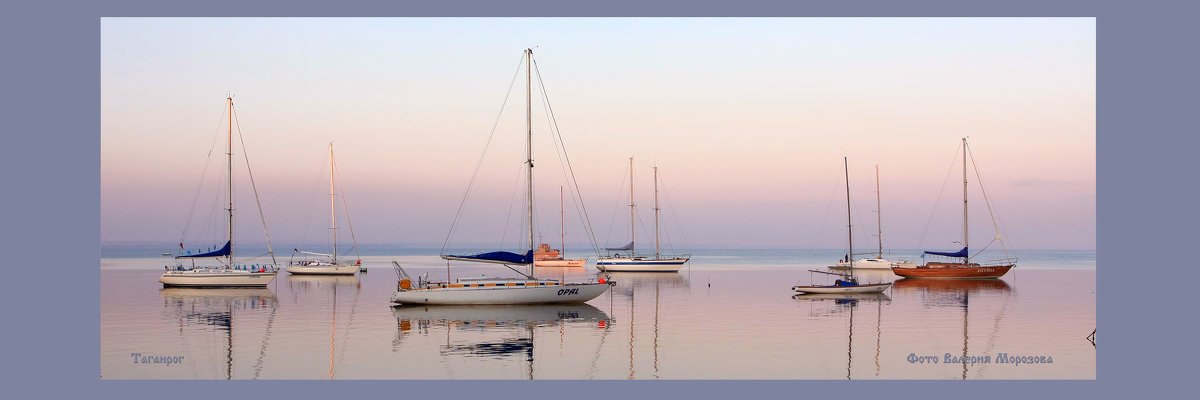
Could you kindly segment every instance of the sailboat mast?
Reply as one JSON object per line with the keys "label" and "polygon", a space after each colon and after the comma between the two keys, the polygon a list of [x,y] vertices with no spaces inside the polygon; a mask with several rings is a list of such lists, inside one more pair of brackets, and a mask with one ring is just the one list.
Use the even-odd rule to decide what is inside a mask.
{"label": "sailboat mast", "polygon": [[560,258],[565,259],[565,215],[564,204],[563,189],[560,185],[560,250]]}
{"label": "sailboat mast", "polygon": [[659,223],[659,214],[658,189],[657,170],[657,166],[653,166],[654,173],[655,203],[654,207],[655,217],[655,258],[658,259],[660,258]]}
{"label": "sailboat mast", "polygon": [[846,157],[844,157],[844,166],[846,174],[845,178],[846,180],[847,218],[848,224],[847,226],[849,250],[848,257],[849,267],[851,271],[853,268],[853,259],[854,255],[853,250],[852,227],[851,219],[850,198],[850,193],[848,175],[848,162]]}
{"label": "sailboat mast", "polygon": [[[967,156],[966,151],[967,141],[966,137],[962,138],[963,148],[963,210],[964,216],[963,241],[964,249],[969,249],[968,241],[968,210],[967,205],[968,198],[967,187]],[[964,264],[969,264],[969,250],[963,257]]]}
{"label": "sailboat mast", "polygon": [[[532,142],[531,113],[531,72],[532,66],[531,61],[532,49],[525,49],[526,63],[526,106],[527,144],[527,172],[528,208],[528,229],[529,233],[528,242],[528,250],[531,255],[534,249],[534,243],[533,185],[532,181],[533,177]],[[531,259],[530,263],[527,267],[529,276],[533,276],[533,264]]]}
{"label": "sailboat mast", "polygon": [[636,242],[635,238],[634,211],[634,185],[633,181],[634,177],[633,166],[633,158],[631,155],[630,159],[630,210],[631,232],[630,257],[632,258],[635,253]]}
{"label": "sailboat mast", "polygon": [[332,243],[333,249],[332,253],[333,263],[337,263],[336,254],[337,256],[337,235],[336,231],[337,227],[336,222],[335,199],[335,188],[334,183],[335,171],[332,141],[329,145],[330,165],[330,196],[331,218],[331,226],[330,230],[332,238]]}
{"label": "sailboat mast", "polygon": [[230,252],[227,255],[227,267],[233,267],[233,248],[232,243],[234,226],[233,221],[232,166],[232,97],[227,97],[228,117],[227,167],[228,199],[228,219]]}
{"label": "sailboat mast", "polygon": [[879,242],[879,252],[878,258],[883,259],[882,250],[882,241],[881,218],[881,206],[879,180],[879,170],[878,165],[875,166],[876,178],[877,208],[876,212],[877,216],[877,226],[878,230],[877,235]]}

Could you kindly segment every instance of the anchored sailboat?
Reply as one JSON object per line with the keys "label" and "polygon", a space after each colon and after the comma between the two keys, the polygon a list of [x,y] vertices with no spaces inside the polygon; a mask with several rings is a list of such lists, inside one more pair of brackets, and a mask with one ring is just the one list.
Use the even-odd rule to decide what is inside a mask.
{"label": "anchored sailboat", "polygon": [[[690,258],[689,256],[673,257],[664,258],[661,253],[659,237],[660,225],[659,221],[658,186],[657,166],[653,167],[655,188],[655,253],[653,258],[642,256],[637,256],[635,250],[636,235],[634,206],[633,163],[633,157],[630,157],[630,212],[631,240],[626,246],[605,249],[611,252],[616,252],[616,254],[600,258],[595,265],[600,271],[621,272],[677,272]],[[620,251],[628,251],[627,256],[621,256]]]}
{"label": "anchored sailboat", "polygon": [[[892,267],[893,273],[905,278],[962,279],[991,278],[999,278],[1015,267],[1016,259],[1008,257],[1005,249],[1005,259],[982,263],[972,262],[968,249],[968,235],[967,156],[968,148],[965,136],[962,140],[963,155],[963,248],[955,252],[924,251],[924,255],[930,255],[957,258],[961,258],[960,262],[928,262],[923,265],[908,267]],[[995,237],[998,241],[1000,237],[998,232]],[[1004,243],[1000,240],[1002,247]]]}
{"label": "anchored sailboat", "polygon": [[[813,294],[844,293],[877,293],[882,292],[890,287],[891,283],[880,283],[860,284],[852,274],[856,264],[851,257],[846,274],[838,274],[815,270],[811,272],[838,275],[842,276],[832,285],[823,285],[793,286],[792,290],[797,293]],[[850,196],[848,174],[848,162],[844,156],[844,165],[846,169],[847,218],[849,254],[853,254],[853,241],[850,206]]]}
{"label": "anchored sailboat", "polygon": [[[333,152],[333,144],[329,143],[330,169],[330,227],[332,246],[332,252],[328,254],[305,251],[294,249],[293,257],[298,254],[326,257],[328,259],[318,260],[294,260],[290,261],[286,271],[292,274],[333,275],[354,275],[362,265],[361,258],[349,263],[339,263],[337,251],[337,234],[338,230],[336,214],[336,192],[335,188],[336,176],[336,165]],[[351,224],[351,237],[354,242],[354,249],[357,253],[357,244],[353,234],[353,229]],[[345,208],[345,200],[343,196],[343,205]],[[347,219],[349,221],[347,206]]]}
{"label": "anchored sailboat", "polygon": [[[173,258],[178,262],[176,266],[166,268],[159,281],[165,287],[266,287],[276,276],[279,269],[275,266],[274,255],[271,249],[269,235],[267,237],[268,252],[271,256],[271,264],[236,264],[233,253],[233,232],[234,228],[233,203],[233,180],[232,176],[233,164],[232,137],[233,115],[233,102],[231,97],[227,97],[228,119],[227,158],[227,200],[228,234],[226,243],[218,248],[210,248],[206,251],[195,254],[185,250],[182,241],[179,245],[182,253]],[[199,258],[213,258],[222,264],[218,266],[197,267],[194,260]],[[184,266],[181,260],[191,260],[190,266]],[[255,196],[257,201],[257,193],[255,189]],[[264,220],[264,234],[266,229]]]}
{"label": "anchored sailboat", "polygon": [[[877,204],[876,212],[877,218],[877,224],[878,252],[874,253],[874,257],[865,257],[854,261],[854,268],[863,269],[871,269],[888,270],[894,266],[911,266],[915,265],[906,261],[890,261],[883,258],[882,226],[881,209],[881,196],[879,186],[879,170],[878,165],[875,165]],[[828,268],[833,270],[850,269],[850,260],[843,260],[834,266]],[[850,259],[854,257],[854,254],[849,254]]]}
{"label": "anchored sailboat", "polygon": [[588,259],[569,259],[565,258],[565,213],[563,203],[563,190],[560,186],[560,241],[561,250],[550,249],[548,244],[540,244],[538,248],[534,253],[534,267],[583,267]]}
{"label": "anchored sailboat", "polygon": [[395,264],[401,277],[391,302],[402,305],[415,304],[511,304],[574,303],[585,302],[599,296],[613,284],[609,279],[601,278],[583,283],[565,283],[557,280],[533,278],[534,233],[532,132],[531,121],[531,90],[532,50],[526,48],[524,60],[526,68],[526,152],[525,160],[527,179],[528,249],[523,255],[503,250],[466,255],[441,254],[442,259],[452,260],[502,264],[512,269],[511,265],[524,265],[527,269],[522,278],[494,278],[488,277],[460,278],[453,282],[427,282],[421,277],[415,285],[399,265]]}

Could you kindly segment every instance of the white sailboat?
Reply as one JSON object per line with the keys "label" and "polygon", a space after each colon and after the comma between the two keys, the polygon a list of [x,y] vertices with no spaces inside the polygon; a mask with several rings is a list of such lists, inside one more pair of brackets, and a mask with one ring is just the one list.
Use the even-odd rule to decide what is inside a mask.
{"label": "white sailboat", "polygon": [[[797,293],[812,294],[866,293],[879,293],[889,288],[893,283],[873,283],[867,284],[859,283],[853,275],[853,271],[856,263],[851,259],[846,273],[840,274],[815,270],[811,272],[838,275],[842,278],[835,281],[833,285],[801,285],[793,286],[792,290]],[[850,254],[853,254],[853,241],[850,204],[850,196],[848,174],[848,161],[844,157],[844,165],[846,169],[846,176],[848,245]]]}
{"label": "white sailboat", "polygon": [[[877,253],[867,253],[874,254],[874,257],[864,257],[854,261],[854,268],[863,269],[890,270],[894,266],[915,266],[911,262],[902,260],[894,261],[890,261],[883,258],[882,232],[881,217],[881,204],[879,184],[879,172],[878,165],[875,166],[876,178],[877,210],[876,209],[877,221],[877,236],[879,245]],[[849,269],[851,264],[849,259],[840,260],[836,265],[829,267],[832,270],[840,270]],[[856,255],[848,254],[851,259]]]}
{"label": "white sailboat", "polygon": [[[657,166],[654,167],[655,204],[654,208],[655,216],[655,253],[653,258],[636,255],[635,213],[634,212],[633,157],[630,157],[630,210],[631,240],[626,246],[605,249],[611,252],[618,252],[607,257],[602,257],[595,263],[598,270],[610,272],[677,272],[690,258],[689,256],[663,257],[661,253],[659,234],[660,225],[659,220],[658,187]],[[621,256],[620,251],[628,251],[627,256]]]}
{"label": "white sailboat", "polygon": [[[328,254],[305,251],[294,249],[293,257],[285,271],[294,274],[325,275],[354,275],[361,266],[361,258],[349,263],[339,263],[337,253],[337,234],[338,230],[335,205],[336,199],[335,181],[336,177],[336,167],[332,142],[329,146],[330,166],[330,199],[332,252]],[[326,259],[314,260],[294,260],[295,254],[300,254],[324,257]],[[357,253],[357,245],[353,235],[353,230],[351,224],[351,238],[355,241],[354,248]],[[349,220],[348,209],[347,210],[347,220]],[[343,198],[343,206],[345,202]]]}
{"label": "white sailboat", "polygon": [[[226,210],[228,217],[228,235],[226,243],[219,248],[199,251],[195,254],[185,250],[182,241],[179,248],[185,252],[174,257],[177,262],[176,266],[167,266],[159,281],[165,287],[265,287],[275,278],[278,272],[270,244],[269,233],[267,237],[268,251],[272,257],[271,264],[236,264],[233,254],[233,231],[234,227],[233,212],[233,188],[232,169],[233,161],[232,140],[233,102],[231,97],[227,97],[228,119],[227,163],[228,203]],[[222,264],[217,266],[197,267],[194,260],[199,258],[213,258]],[[182,265],[184,259],[192,262],[187,266]],[[264,220],[264,234],[266,229]]]}
{"label": "white sailboat", "polygon": [[420,277],[415,285],[398,263],[394,262],[400,278],[391,302],[401,305],[420,304],[531,304],[554,303],[580,303],[593,299],[607,290],[613,284],[609,279],[601,278],[582,283],[567,283],[551,279],[538,279],[533,276],[534,233],[532,140],[531,113],[531,89],[532,49],[525,49],[524,60],[526,68],[526,158],[528,217],[528,250],[524,255],[505,251],[497,251],[465,255],[441,254],[442,259],[452,260],[502,264],[512,269],[511,265],[523,265],[527,269],[522,278],[502,278],[484,277],[460,278],[452,282],[432,282]]}

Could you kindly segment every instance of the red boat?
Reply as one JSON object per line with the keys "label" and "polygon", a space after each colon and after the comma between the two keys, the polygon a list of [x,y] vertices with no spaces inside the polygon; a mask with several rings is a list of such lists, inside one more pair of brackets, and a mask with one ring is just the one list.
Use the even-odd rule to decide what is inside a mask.
{"label": "red boat", "polygon": [[[963,279],[999,278],[1015,266],[1016,258],[1009,258],[1005,249],[1005,259],[982,264],[971,262],[968,250],[967,197],[967,158],[968,150],[966,138],[962,138],[963,150],[963,248],[955,252],[945,252],[925,251],[923,254],[954,258],[961,258],[961,262],[928,262],[923,265],[912,267],[893,267],[891,271],[898,276],[906,278]],[[996,234],[996,239],[1000,240],[1000,235]],[[1002,239],[1000,243],[1004,246]]]}
{"label": "red boat", "polygon": [[988,265],[981,265],[977,263],[954,263],[930,262],[924,265],[913,267],[893,267],[891,271],[898,276],[906,278],[964,279],[998,278],[1002,276],[1015,266],[1014,264]]}

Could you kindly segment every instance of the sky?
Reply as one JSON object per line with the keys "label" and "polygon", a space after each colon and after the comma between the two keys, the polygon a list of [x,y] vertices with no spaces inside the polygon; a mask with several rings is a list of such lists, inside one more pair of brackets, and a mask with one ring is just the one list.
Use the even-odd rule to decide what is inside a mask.
{"label": "sky", "polygon": [[[634,156],[639,248],[653,235],[653,165],[659,166],[664,231],[673,247],[762,248],[840,248],[846,246],[843,156],[848,159],[855,248],[877,246],[875,169],[878,165],[883,245],[888,248],[956,249],[962,235],[961,137],[968,137],[976,168],[968,178],[972,247],[985,245],[995,234],[992,210],[1008,247],[1022,249],[1095,249],[1096,233],[1096,32],[1093,18],[104,18],[101,22],[101,244],[187,242],[190,248],[210,245],[202,236],[225,230],[213,179],[222,175],[226,93],[236,102],[235,152],[236,236],[239,243],[264,242],[253,193],[256,189],[275,248],[328,242],[328,144],[334,143],[342,191],[358,243],[442,246],[478,163],[480,171],[457,224],[451,247],[520,242],[519,176],[524,150],[524,70],[510,89],[524,49],[531,48],[599,246],[619,246],[628,241],[628,163]],[[559,241],[558,193],[564,179],[541,96],[535,95],[533,116],[537,234],[550,243]],[[584,229],[569,193],[564,220],[568,246],[585,246]],[[250,189],[240,146],[244,141],[256,188]]]}

